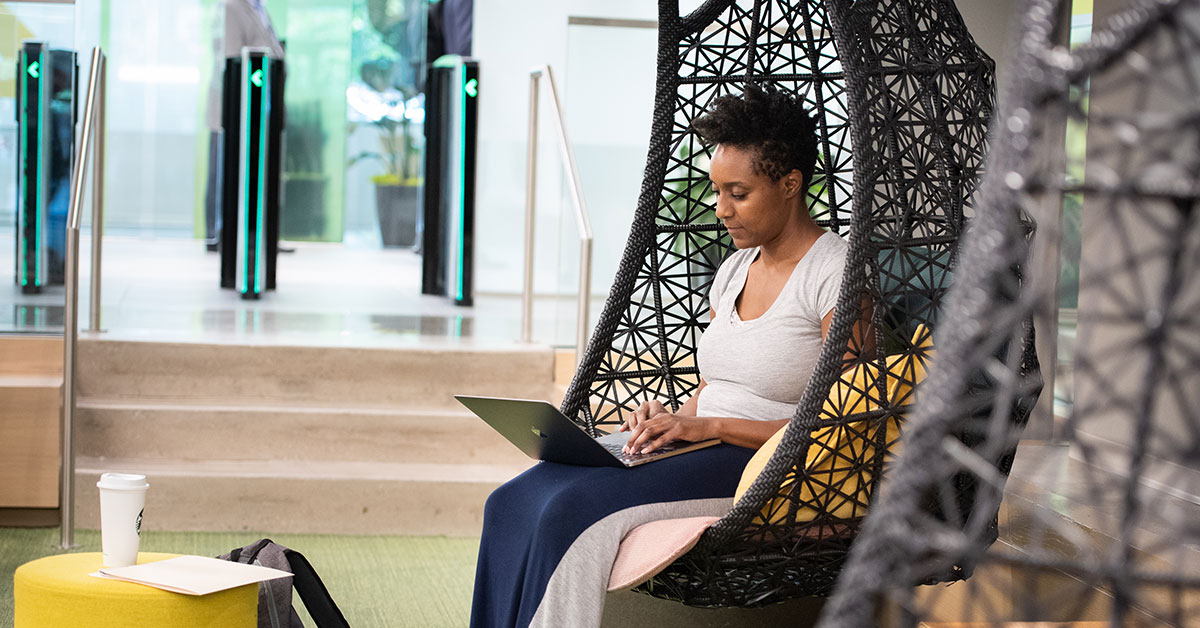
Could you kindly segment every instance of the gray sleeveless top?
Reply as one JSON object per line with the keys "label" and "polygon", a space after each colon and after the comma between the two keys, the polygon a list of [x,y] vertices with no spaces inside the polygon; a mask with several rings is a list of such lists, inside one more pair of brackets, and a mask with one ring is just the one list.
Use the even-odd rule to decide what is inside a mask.
{"label": "gray sleeveless top", "polygon": [[759,253],[758,247],[736,251],[719,266],[708,299],[716,315],[702,336],[697,349],[698,366],[707,386],[700,392],[697,415],[704,417],[730,417],[757,420],[774,420],[791,418],[812,373],[822,346],[821,320],[836,306],[848,245],[840,236],[826,231],[797,264],[776,300],[761,317],[743,322],[737,314],[735,304],[745,285],[748,269]]}

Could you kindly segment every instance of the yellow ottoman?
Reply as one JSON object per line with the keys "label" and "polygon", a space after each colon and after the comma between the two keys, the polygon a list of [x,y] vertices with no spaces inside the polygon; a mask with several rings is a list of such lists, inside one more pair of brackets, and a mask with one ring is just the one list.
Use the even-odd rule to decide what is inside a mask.
{"label": "yellow ottoman", "polygon": [[[52,556],[21,565],[14,574],[15,628],[129,628],[133,627],[176,628],[255,628],[257,621],[258,585],[254,584],[202,596],[193,596],[173,593],[147,586],[89,576],[101,567],[101,553],[81,553]],[[139,564],[172,558],[173,554],[139,553]]]}

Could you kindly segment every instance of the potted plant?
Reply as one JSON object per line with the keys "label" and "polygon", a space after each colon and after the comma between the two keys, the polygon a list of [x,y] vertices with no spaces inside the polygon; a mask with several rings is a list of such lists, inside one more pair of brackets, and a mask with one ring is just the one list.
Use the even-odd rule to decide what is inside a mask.
{"label": "potted plant", "polygon": [[385,247],[412,247],[417,243],[422,181],[423,97],[421,93],[424,41],[423,36],[417,36],[424,26],[426,5],[420,0],[367,0],[365,7],[367,17],[376,34],[372,57],[363,63],[360,70],[361,83],[357,82],[348,91],[349,103],[357,114],[356,118],[370,124],[379,132],[379,150],[363,151],[350,159],[351,165],[365,159],[381,162],[385,171],[371,178],[375,188],[376,205],[382,242]]}
{"label": "potted plant", "polygon": [[282,238],[290,240],[319,240],[325,236],[325,213],[324,196],[328,178],[323,169],[323,154],[326,138],[321,122],[321,105],[318,100],[291,106],[288,113],[283,179],[283,197],[284,203],[280,226]]}

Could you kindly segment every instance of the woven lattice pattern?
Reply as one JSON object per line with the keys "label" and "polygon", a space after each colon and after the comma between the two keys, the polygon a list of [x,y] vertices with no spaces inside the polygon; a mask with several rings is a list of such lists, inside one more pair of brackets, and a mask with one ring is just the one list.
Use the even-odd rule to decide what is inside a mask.
{"label": "woven lattice pattern", "polygon": [[[693,354],[710,315],[707,295],[712,276],[732,244],[716,217],[706,169],[710,154],[690,128],[715,96],[740,93],[747,83],[768,83],[798,96],[819,120],[819,158],[808,201],[817,223],[849,239],[850,249],[840,297],[821,357],[776,455],[736,508],[706,533],[697,547],[641,590],[696,605],[757,605],[798,596],[828,594],[871,499],[909,402],[887,395],[893,378],[914,378],[901,372],[847,382],[835,396],[854,394],[862,403],[826,403],[834,384],[854,364],[873,373],[887,372],[887,359],[911,358],[922,352],[911,340],[919,326],[935,330],[986,146],[987,123],[992,113],[992,62],[973,42],[952,2],[919,0],[868,3],[762,0],[712,0],[688,16],[679,16],[677,1],[660,1],[658,81],[647,170],[628,244],[597,329],[562,406],[588,430],[611,430],[643,400],[658,398],[674,410],[694,393],[700,376]],[[808,473],[804,461],[819,454],[830,462],[818,473]],[[868,351],[852,340],[851,328],[865,322]],[[813,438],[814,429],[834,428],[831,438]]]}
{"label": "woven lattice pattern", "polygon": [[[1200,615],[1200,507],[1200,332],[1200,228],[1196,209],[1200,193],[1200,3],[1185,1],[1136,2],[1098,25],[1090,43],[1072,51],[1052,43],[1053,24],[1063,8],[1054,0],[1031,0],[1026,7],[1013,66],[1022,69],[1007,88],[975,220],[965,240],[960,271],[938,334],[939,353],[905,436],[905,449],[860,536],[836,593],[823,614],[822,626],[863,626],[888,616],[888,624],[915,626],[919,620],[979,622],[970,625],[1008,625],[1008,620],[1097,621],[1110,626],[1192,625]],[[1053,292],[1018,283],[1011,269],[1032,263],[1019,219],[1024,214],[1038,221],[1035,243],[1059,240],[1063,208],[1081,199],[1083,231],[1074,373],[1060,373],[1060,388],[1074,386],[1074,408],[1061,423],[1062,442],[1053,447],[1023,444],[1008,486],[994,464],[997,454],[1013,449],[1019,436],[1004,411],[1037,384],[1022,374],[1019,343],[1030,315],[1054,312]],[[949,495],[965,480],[978,487],[974,517],[947,496],[936,499],[952,523],[928,516],[929,495]],[[955,590],[919,586],[952,564],[975,564],[975,574]],[[992,545],[982,513],[991,512],[1004,496],[1003,544]],[[1086,128],[1086,151],[1074,156],[1063,139],[1067,128]],[[976,438],[969,448],[950,436],[962,433],[965,421]],[[1037,274],[1057,277],[1056,262]],[[980,390],[972,384],[985,379],[993,385]]]}

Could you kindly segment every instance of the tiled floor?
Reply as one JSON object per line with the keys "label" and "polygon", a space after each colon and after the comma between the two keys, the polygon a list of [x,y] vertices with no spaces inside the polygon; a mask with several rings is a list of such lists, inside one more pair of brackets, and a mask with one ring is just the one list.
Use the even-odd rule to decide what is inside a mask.
{"label": "tiled floor", "polygon": [[[289,343],[347,346],[381,346],[448,343],[497,344],[517,342],[520,335],[520,297],[490,294],[480,285],[474,307],[455,306],[451,299],[420,294],[421,258],[410,250],[352,248],[337,244],[295,243],[295,252],[279,254],[277,288],[256,301],[242,300],[235,292],[219,288],[219,256],[206,251],[199,240],[169,239],[154,240],[109,236],[104,239],[102,291],[102,327],[110,338],[216,342]],[[23,295],[11,280],[11,268],[0,272],[0,332],[61,332],[64,292],[60,285],[38,295]],[[537,298],[534,307],[534,340],[549,345],[573,344],[575,317],[574,296]],[[89,298],[89,242],[81,242],[80,319],[86,327]],[[0,237],[0,260],[13,259],[12,243]],[[595,300],[591,314],[594,321],[603,302]]]}

